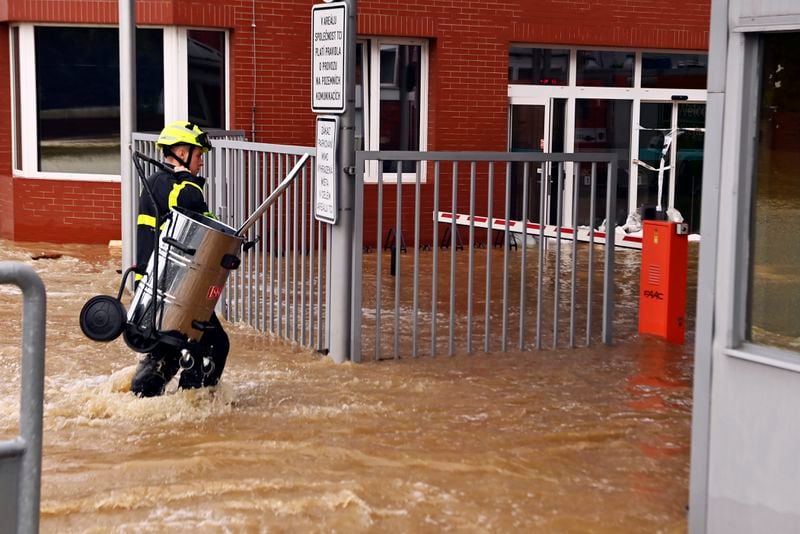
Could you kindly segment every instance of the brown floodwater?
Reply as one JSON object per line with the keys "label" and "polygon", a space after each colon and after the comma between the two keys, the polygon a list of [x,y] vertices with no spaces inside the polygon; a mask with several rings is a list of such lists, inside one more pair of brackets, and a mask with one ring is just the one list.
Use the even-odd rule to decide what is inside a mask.
{"label": "brown floodwater", "polygon": [[[636,252],[618,251],[620,299],[615,344],[588,348],[429,357],[337,365],[316,353],[266,336],[244,325],[225,323],[233,345],[224,376],[216,389],[178,391],[174,380],[163,397],[138,400],[128,390],[137,357],[120,339],[108,344],[93,343],[81,334],[77,318],[84,301],[96,294],[117,294],[119,251],[100,246],[0,243],[0,259],[29,263],[44,280],[48,293],[41,532],[161,532],[192,529],[204,532],[440,532],[685,532],[688,490],[693,335],[682,347],[635,334],[636,303],[629,300],[637,283]],[[0,286],[0,319],[5,329],[0,341],[0,439],[10,439],[18,432],[21,293],[12,286]],[[693,325],[696,249],[692,246],[689,323]]]}

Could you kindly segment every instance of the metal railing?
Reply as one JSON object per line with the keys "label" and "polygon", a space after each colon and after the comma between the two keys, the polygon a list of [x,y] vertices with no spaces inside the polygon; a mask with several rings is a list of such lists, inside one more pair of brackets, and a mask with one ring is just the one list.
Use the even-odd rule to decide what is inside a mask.
{"label": "metal railing", "polygon": [[23,291],[23,328],[21,370],[20,436],[13,440],[0,442],[0,532],[38,533],[39,519],[42,448],[44,375],[46,294],[45,288],[40,278],[29,266],[14,262],[0,262],[0,284],[15,284]]}
{"label": "metal railing", "polygon": [[[310,156],[295,180],[282,195],[246,233],[246,239],[255,245],[243,253],[241,266],[231,274],[219,305],[223,316],[232,322],[243,322],[257,329],[320,351],[327,349],[328,343],[326,326],[329,232],[326,224],[315,221],[312,210],[315,148],[246,142],[241,140],[212,138],[214,149],[205,156],[203,174],[206,178],[206,198],[209,208],[223,222],[234,228],[239,228],[276,187],[303,155]],[[133,134],[133,149],[154,158],[160,157],[155,146],[157,135]],[[123,215],[135,219],[135,206]],[[133,189],[138,199],[140,183]],[[156,168],[148,168],[146,172],[154,172]]]}
{"label": "metal railing", "polygon": [[[614,239],[604,239],[601,267],[596,220],[616,212],[616,156],[612,154],[576,154],[382,151],[356,153],[356,226],[353,289],[353,332],[363,332],[354,339],[352,359],[360,362],[364,350],[378,361],[388,352],[395,358],[420,355],[422,342],[427,340],[429,356],[440,353],[440,321],[447,319],[447,355],[462,350],[472,353],[477,330],[482,329],[484,352],[509,351],[509,338],[516,323],[516,349],[575,346],[581,329],[585,346],[591,344],[599,325],[602,342],[612,343]],[[565,205],[572,214],[585,213],[590,243],[578,244],[576,223],[569,229],[564,224]],[[525,233],[512,233],[512,180],[522,194],[520,215]],[[365,212],[375,213],[375,254],[364,253],[362,245],[373,240],[363,233]],[[475,221],[486,221],[483,261],[476,264],[479,232]],[[538,179],[538,206],[529,206],[533,170],[546,179]],[[394,176],[413,176],[412,183],[385,182],[384,166],[388,165]],[[456,215],[466,213],[470,222],[466,239],[462,239]],[[443,266],[449,276],[442,277],[439,249],[449,247],[449,265]],[[365,205],[364,170],[372,170],[369,200]],[[450,215],[443,241],[438,217],[445,209]],[[505,181],[503,202],[494,199],[496,181]],[[402,258],[408,242],[413,249],[410,269]],[[548,239],[544,233],[545,224],[556,225],[555,239]],[[483,323],[475,321],[475,307],[483,302]],[[598,188],[606,190],[604,205],[598,206]],[[384,279],[384,262],[390,263],[392,274]],[[483,289],[476,287],[476,274],[484,276]],[[388,292],[393,302],[385,309],[383,294]],[[384,348],[383,341],[388,328],[391,345]],[[477,206],[478,196],[485,196],[486,204]],[[383,315],[391,316],[392,324],[387,328]],[[606,178],[599,176],[600,165],[606,168]],[[501,253],[493,251],[495,242],[503,247]],[[493,323],[497,315],[501,316],[499,328]],[[502,261],[502,269],[495,269],[495,262]],[[595,296],[600,287],[602,302]],[[421,329],[420,318],[429,324]],[[568,332],[568,339],[562,340],[562,332]],[[447,293],[439,291],[447,283]],[[392,256],[384,258],[387,248]],[[394,214],[384,212],[393,207]]]}

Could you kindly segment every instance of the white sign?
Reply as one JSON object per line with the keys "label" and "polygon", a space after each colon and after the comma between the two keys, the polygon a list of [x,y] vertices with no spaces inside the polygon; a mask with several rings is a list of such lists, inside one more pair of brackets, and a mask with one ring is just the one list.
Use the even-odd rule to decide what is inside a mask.
{"label": "white sign", "polygon": [[338,167],[337,157],[338,151],[337,143],[338,139],[339,119],[334,116],[318,116],[316,123],[316,149],[314,203],[314,210],[315,218],[319,221],[336,224],[338,208],[337,199]]}
{"label": "white sign", "polygon": [[312,57],[312,108],[313,112],[343,113],[345,108],[345,80],[346,76],[345,65],[346,58],[345,45],[347,14],[345,3],[313,5],[312,10],[312,37],[311,41]]}

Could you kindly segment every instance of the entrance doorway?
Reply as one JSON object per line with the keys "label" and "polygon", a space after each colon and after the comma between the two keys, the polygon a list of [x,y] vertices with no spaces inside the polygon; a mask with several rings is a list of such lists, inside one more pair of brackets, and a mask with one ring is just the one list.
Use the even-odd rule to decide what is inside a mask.
{"label": "entrance doorway", "polygon": [[[702,186],[702,170],[705,118],[705,103],[668,102],[642,102],[640,106],[640,119],[638,160],[650,167],[638,166],[637,170],[636,207],[661,205],[663,209],[672,208],[678,210],[692,233],[700,233],[700,202]],[[661,168],[662,157],[665,165],[661,180],[661,198],[659,198],[659,173],[653,169]]]}
{"label": "entrance doorway", "polygon": [[[566,105],[566,99],[552,99],[543,102],[521,103],[512,103],[510,107],[510,152],[564,152],[564,132]],[[546,164],[543,171],[548,178],[545,184],[545,213],[541,215],[542,167],[533,164],[529,168],[528,196],[527,207],[527,220],[555,225],[556,199],[553,188],[558,170],[558,165]],[[511,215],[514,220],[523,219],[524,177],[524,165],[520,163],[512,163],[511,204]]]}

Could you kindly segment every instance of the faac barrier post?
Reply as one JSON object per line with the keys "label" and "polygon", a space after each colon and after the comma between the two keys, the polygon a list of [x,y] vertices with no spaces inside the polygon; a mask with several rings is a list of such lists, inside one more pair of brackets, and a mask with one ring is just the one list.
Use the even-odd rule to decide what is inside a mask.
{"label": "faac barrier post", "polygon": [[665,221],[646,220],[643,225],[640,283],[639,332],[659,336],[677,344],[683,344],[685,335],[686,283],[688,260],[688,224]]}

